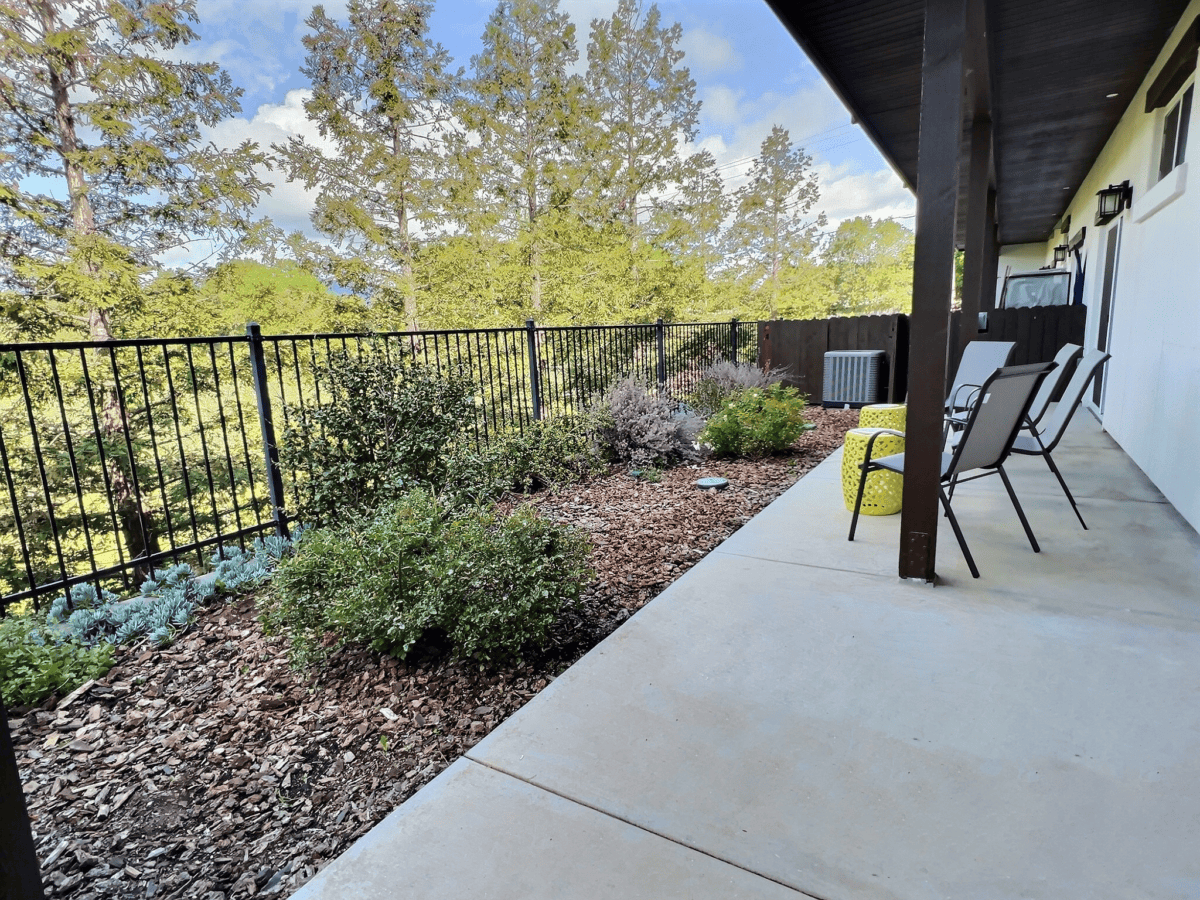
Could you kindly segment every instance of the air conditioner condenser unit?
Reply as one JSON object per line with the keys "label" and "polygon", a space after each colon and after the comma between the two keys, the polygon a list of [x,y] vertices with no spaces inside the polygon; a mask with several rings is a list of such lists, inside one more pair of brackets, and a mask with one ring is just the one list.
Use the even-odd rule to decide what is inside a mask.
{"label": "air conditioner condenser unit", "polygon": [[823,407],[845,407],[860,408],[866,405],[881,402],[881,378],[884,368],[886,351],[832,351],[824,354],[823,390],[822,403]]}

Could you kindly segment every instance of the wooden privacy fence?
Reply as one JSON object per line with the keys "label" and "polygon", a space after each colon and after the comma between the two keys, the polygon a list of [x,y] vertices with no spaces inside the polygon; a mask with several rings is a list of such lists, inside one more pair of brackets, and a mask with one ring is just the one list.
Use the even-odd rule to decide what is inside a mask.
{"label": "wooden privacy fence", "polygon": [[[822,400],[825,353],[832,351],[883,350],[886,354],[880,397],[890,402],[903,402],[907,393],[908,355],[908,316],[901,314],[853,317],[837,317],[821,320],[778,320],[759,323],[759,365],[787,371],[787,381],[808,395],[813,404]],[[1087,311],[1086,306],[1049,307],[993,310],[988,313],[988,329],[976,333],[975,340],[1016,341],[1012,364],[1023,364],[1050,361],[1065,343],[1083,344]],[[961,329],[961,312],[955,311],[951,316],[949,326],[948,381],[956,370],[961,356],[958,337]]]}
{"label": "wooden privacy fence", "polygon": [[778,320],[759,323],[759,363],[761,367],[782,370],[787,373],[786,381],[808,395],[811,403],[819,403],[822,398],[825,353],[830,351],[881,350],[886,352],[880,396],[896,402],[903,399],[907,391],[907,367],[908,327],[907,316],[894,314],[853,317],[837,317],[821,320]]}

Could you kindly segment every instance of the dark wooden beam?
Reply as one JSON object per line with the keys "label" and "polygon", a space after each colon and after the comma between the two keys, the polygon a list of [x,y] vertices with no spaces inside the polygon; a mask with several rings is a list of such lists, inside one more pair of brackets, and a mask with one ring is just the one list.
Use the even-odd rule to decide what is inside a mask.
{"label": "dark wooden beam", "polygon": [[983,247],[984,253],[982,261],[984,276],[980,297],[980,312],[992,312],[996,307],[998,271],[1000,248],[997,220],[997,193],[994,188],[988,190],[986,204],[986,218],[989,224],[986,233]]}
{"label": "dark wooden beam", "polygon": [[933,581],[935,574],[943,411],[949,316],[953,287],[959,152],[964,100],[964,41],[966,36],[968,3],[979,0],[927,0],[923,51],[912,313],[910,323],[909,395],[899,562],[899,576]]}
{"label": "dark wooden beam", "polygon": [[[992,129],[990,119],[977,117],[972,124],[967,193],[966,230],[961,324],[959,331],[959,347],[953,357],[960,358],[967,344],[977,336],[976,324],[982,305],[983,293],[989,280],[986,267],[988,255],[985,245],[989,240],[994,242],[995,229],[994,222],[988,215],[988,200],[992,153]],[[990,284],[994,290],[994,269]]]}
{"label": "dark wooden beam", "polygon": [[7,713],[0,701],[0,900],[44,900],[44,891],[22,787],[8,724]]}

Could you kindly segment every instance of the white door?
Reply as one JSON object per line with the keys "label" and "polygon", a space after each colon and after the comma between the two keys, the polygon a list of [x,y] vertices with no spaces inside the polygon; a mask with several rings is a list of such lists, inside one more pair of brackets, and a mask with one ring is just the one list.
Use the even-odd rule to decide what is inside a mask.
{"label": "white door", "polygon": [[[1112,324],[1119,261],[1122,218],[1113,222],[1101,237],[1101,278],[1093,307],[1089,312],[1087,327],[1087,346],[1108,351],[1111,342]],[[1097,375],[1084,398],[1084,402],[1102,422],[1106,382],[1104,366]]]}

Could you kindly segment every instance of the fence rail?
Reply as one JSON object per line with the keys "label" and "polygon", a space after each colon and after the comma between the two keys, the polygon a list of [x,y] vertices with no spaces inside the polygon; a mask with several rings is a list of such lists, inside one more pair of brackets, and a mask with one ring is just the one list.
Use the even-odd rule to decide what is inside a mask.
{"label": "fence rail", "polygon": [[0,344],[0,591],[0,612],[14,601],[31,600],[83,583],[129,592],[154,569],[186,560],[201,563],[218,544],[244,543],[267,530],[286,532],[289,502],[298,503],[299,479],[278,456],[278,439],[296,419],[329,397],[322,374],[340,354],[360,356],[373,346],[385,354],[471,377],[481,411],[472,437],[481,445],[507,429],[525,430],[532,421],[570,414],[621,377],[633,375],[678,398],[692,389],[704,367],[719,359],[758,359],[758,323],[666,324],[661,320],[649,325],[540,327],[530,320],[523,328],[359,334],[264,335],[252,324],[244,336]]}

